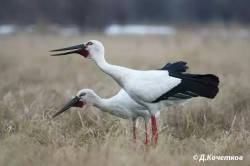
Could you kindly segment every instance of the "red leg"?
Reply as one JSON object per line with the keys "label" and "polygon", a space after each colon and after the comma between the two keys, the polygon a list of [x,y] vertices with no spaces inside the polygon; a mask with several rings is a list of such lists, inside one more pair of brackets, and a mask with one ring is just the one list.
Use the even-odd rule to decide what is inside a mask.
{"label": "red leg", "polygon": [[147,122],[145,122],[145,145],[147,146],[149,142],[148,139],[148,135]]}
{"label": "red leg", "polygon": [[153,146],[156,147],[158,140],[158,132],[156,120],[155,116],[152,116],[151,118],[152,128],[152,132]]}

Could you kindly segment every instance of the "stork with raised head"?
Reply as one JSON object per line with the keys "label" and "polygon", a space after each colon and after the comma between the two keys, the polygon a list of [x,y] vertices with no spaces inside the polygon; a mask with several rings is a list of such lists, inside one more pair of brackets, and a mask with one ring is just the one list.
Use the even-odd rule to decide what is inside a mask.
{"label": "stork with raised head", "polygon": [[128,94],[134,101],[148,109],[151,116],[152,130],[152,136],[154,141],[154,145],[158,144],[157,143],[158,137],[158,133],[155,115],[158,111],[163,109],[169,105],[179,104],[181,101],[190,99],[194,97],[199,97],[214,98],[217,94],[219,90],[218,86],[219,84],[219,78],[212,74],[207,74],[203,75],[199,74],[193,74],[177,73],[165,70],[148,70],[144,71],[140,70],[135,70],[107,63],[104,56],[105,52],[104,47],[101,42],[95,40],[91,40],[83,44],[79,45],[60,49],[52,50],[53,51],[61,51],[70,50],[70,51],[52,55],[55,56],[65,55],[69,54],[76,53],[94,61],[102,71],[111,76]]}
{"label": "stork with raised head", "polygon": [[[101,98],[90,89],[83,89],[78,92],[76,96],[72,99],[59,111],[54,115],[51,117],[53,118],[64,112],[70,108],[73,107],[85,108],[88,106],[94,106],[105,112],[123,119],[131,119],[133,123],[133,140],[136,141],[136,125],[138,117],[143,117],[145,124],[145,145],[148,145],[149,141],[148,136],[148,129],[147,124],[151,117],[149,112],[146,107],[143,106],[137,103],[134,100],[133,101],[123,88],[116,95],[112,97],[107,99],[103,99]],[[168,70],[174,72],[180,73],[181,72],[185,72],[188,68],[188,66],[186,66],[187,62],[176,62],[172,64],[170,63],[166,64],[161,70]],[[159,116],[160,112],[158,112]]]}

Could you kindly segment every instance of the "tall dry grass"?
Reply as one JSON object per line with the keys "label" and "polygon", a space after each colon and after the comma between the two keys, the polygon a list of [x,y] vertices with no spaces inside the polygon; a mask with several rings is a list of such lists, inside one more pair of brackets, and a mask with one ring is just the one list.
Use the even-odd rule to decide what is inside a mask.
{"label": "tall dry grass", "polygon": [[[222,37],[211,35],[205,35],[182,32],[175,36],[149,36],[135,37],[131,36],[111,37],[100,35],[91,35],[76,37],[64,37],[49,35],[28,35],[20,34],[0,38],[0,161],[0,165],[6,166],[13,165],[81,165],[125,165],[191,165],[248,165],[250,161],[250,86],[249,63],[250,55],[249,51],[250,41],[249,37],[242,38]],[[138,69],[158,69],[168,62],[181,61],[187,61],[192,73],[214,73],[220,77],[220,92],[214,100],[199,98],[195,99],[183,106],[172,108],[162,114],[159,120],[160,137],[157,149],[145,148],[143,144],[143,127],[139,125],[139,140],[136,147],[132,146],[130,130],[132,124],[128,121],[108,115],[94,108],[86,110],[73,109],[52,120],[50,116],[54,113],[72,96],[81,88],[91,88],[103,98],[112,96],[120,89],[113,80],[104,74],[90,61],[86,60],[79,56],[50,57],[48,51],[52,49],[80,43],[90,39],[97,39],[103,42],[106,48],[106,58],[111,63]],[[234,155],[244,155],[244,161],[208,161],[200,163],[193,160],[193,154]]]}

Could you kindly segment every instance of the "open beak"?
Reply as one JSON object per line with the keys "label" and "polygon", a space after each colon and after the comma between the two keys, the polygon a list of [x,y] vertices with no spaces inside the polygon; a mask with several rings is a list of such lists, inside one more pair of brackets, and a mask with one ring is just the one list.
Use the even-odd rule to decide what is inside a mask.
{"label": "open beak", "polygon": [[69,108],[74,107],[82,103],[80,100],[80,98],[76,96],[77,97],[75,97],[68,102],[63,108],[54,115],[51,117],[53,118],[64,112],[69,109]]}
{"label": "open beak", "polygon": [[52,50],[49,52],[56,52],[67,51],[65,52],[54,54],[50,55],[53,56],[58,56],[71,54],[75,53],[80,54],[85,50],[85,45],[83,44],[79,44],[81,45],[77,45],[69,47],[58,49]]}

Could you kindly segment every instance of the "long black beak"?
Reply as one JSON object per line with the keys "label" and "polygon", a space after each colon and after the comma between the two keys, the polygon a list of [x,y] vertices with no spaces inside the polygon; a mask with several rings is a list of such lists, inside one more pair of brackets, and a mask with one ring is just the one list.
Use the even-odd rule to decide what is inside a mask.
{"label": "long black beak", "polygon": [[51,117],[53,118],[64,112],[70,108],[78,104],[79,101],[80,103],[80,98],[76,96],[77,97],[75,97],[68,102],[63,108],[54,115]]}
{"label": "long black beak", "polygon": [[52,50],[49,52],[53,52],[64,51],[71,50],[71,51],[55,54],[50,55],[52,56],[57,56],[66,55],[70,54],[77,53],[79,54],[83,49],[84,51],[85,45],[83,44],[79,44],[81,45],[77,45],[69,47],[58,49]]}

